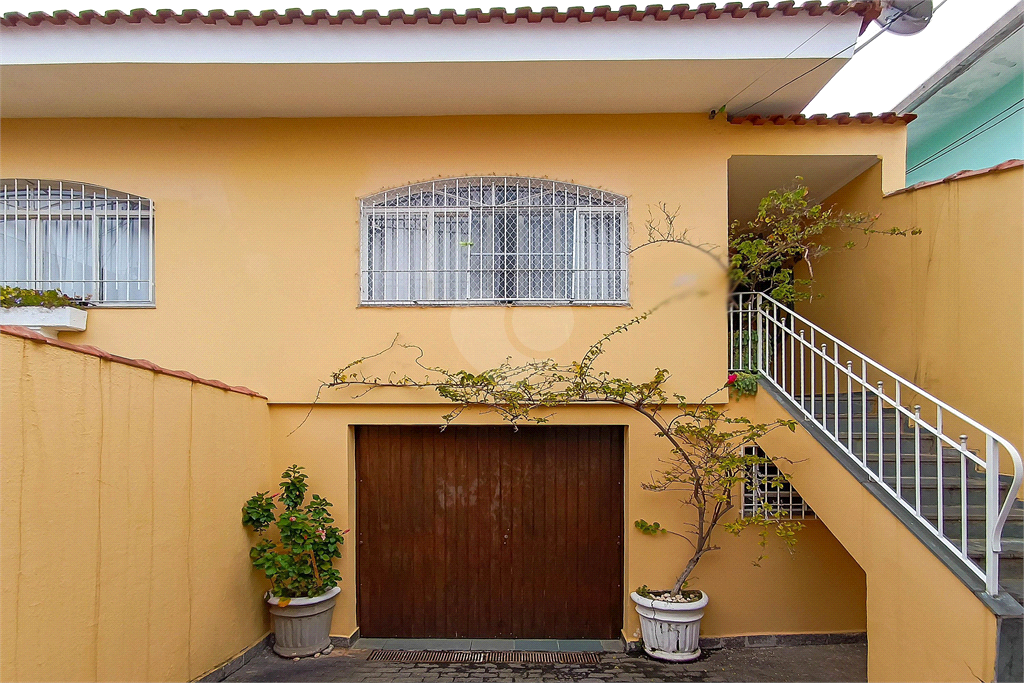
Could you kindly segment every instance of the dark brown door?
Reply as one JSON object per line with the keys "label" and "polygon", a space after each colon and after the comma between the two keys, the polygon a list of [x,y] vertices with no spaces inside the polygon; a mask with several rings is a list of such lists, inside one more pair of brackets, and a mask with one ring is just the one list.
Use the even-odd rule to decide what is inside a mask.
{"label": "dark brown door", "polygon": [[366,426],[357,428],[357,551],[358,619],[363,637],[474,638],[618,638],[622,624],[623,427],[525,426],[516,431],[508,426],[451,426],[442,433],[436,426],[412,427]]}

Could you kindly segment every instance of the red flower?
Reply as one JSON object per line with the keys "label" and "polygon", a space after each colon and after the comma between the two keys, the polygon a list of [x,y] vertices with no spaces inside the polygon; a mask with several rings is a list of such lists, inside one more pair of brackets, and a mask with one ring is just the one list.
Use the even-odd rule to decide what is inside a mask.
{"label": "red flower", "polygon": [[735,383],[739,376],[735,373],[733,373],[728,375],[726,385],[731,385]]}

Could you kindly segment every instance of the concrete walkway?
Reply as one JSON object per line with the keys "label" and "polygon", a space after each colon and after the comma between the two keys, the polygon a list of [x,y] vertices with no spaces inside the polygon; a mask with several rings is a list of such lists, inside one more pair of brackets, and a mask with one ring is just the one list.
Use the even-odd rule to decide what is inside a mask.
{"label": "concrete walkway", "polygon": [[226,679],[230,681],[353,681],[453,682],[480,681],[499,683],[522,681],[799,681],[855,682],[866,681],[866,645],[860,644],[723,649],[704,653],[700,661],[684,664],[666,664],[641,656],[618,653],[601,653],[599,664],[504,664],[482,663],[450,664],[408,664],[366,661],[372,650],[336,648],[330,655],[296,661],[280,658],[268,648]]}

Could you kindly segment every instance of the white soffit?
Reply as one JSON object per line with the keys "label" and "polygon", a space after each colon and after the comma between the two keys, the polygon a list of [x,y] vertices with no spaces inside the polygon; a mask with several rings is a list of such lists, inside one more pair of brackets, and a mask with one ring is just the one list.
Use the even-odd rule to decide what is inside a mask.
{"label": "white soffit", "polygon": [[[0,75],[3,81],[0,102],[5,117],[68,116],[191,116],[202,117],[429,115],[496,113],[585,113],[709,111],[745,90],[729,104],[730,112],[790,115],[801,110],[852,55],[862,18],[852,13],[847,16],[783,16],[679,20],[443,24],[241,25],[191,23],[15,26],[1,28]],[[771,96],[772,91],[819,65],[815,70]]]}
{"label": "white soffit", "polygon": [[738,155],[730,158],[728,164],[729,223],[737,220],[744,224],[756,217],[761,199],[771,190],[795,187],[798,175],[808,190],[808,202],[820,203],[880,161],[876,155]]}

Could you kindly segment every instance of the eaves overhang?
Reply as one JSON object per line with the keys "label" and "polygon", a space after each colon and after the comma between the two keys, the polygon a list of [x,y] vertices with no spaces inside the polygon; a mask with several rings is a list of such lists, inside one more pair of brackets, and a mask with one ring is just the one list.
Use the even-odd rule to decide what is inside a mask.
{"label": "eaves overhang", "polygon": [[871,18],[875,2],[780,2],[770,7],[769,3],[661,7],[556,11],[544,10],[388,13],[262,12],[156,12],[5,15],[2,29],[0,109],[5,117],[336,117],[501,114],[549,114],[705,112],[722,107],[739,114],[794,114],[800,111],[850,58],[864,21]]}

